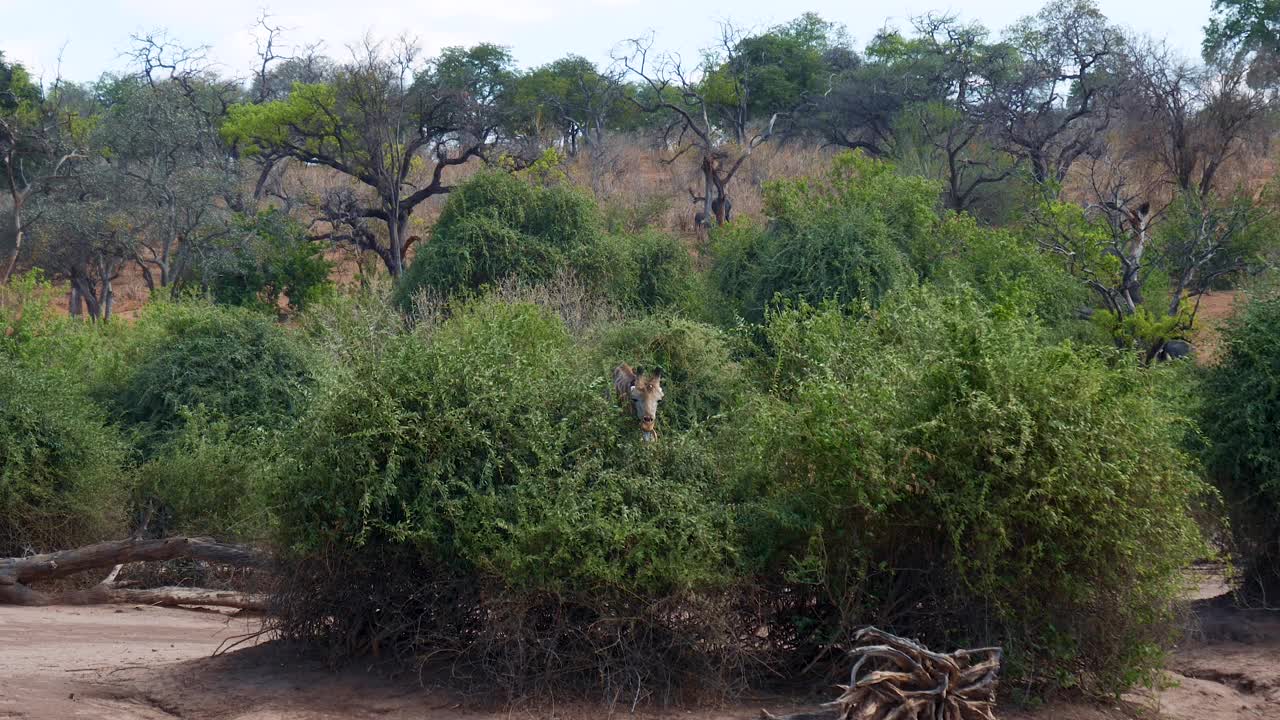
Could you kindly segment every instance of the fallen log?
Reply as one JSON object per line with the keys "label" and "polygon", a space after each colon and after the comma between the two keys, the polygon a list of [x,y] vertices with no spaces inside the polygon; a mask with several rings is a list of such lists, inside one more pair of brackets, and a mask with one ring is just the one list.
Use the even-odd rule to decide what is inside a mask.
{"label": "fallen log", "polygon": [[0,558],[0,604],[32,605],[130,603],[168,606],[179,605],[212,605],[257,610],[265,609],[266,600],[263,596],[195,588],[159,588],[140,590],[114,587],[117,571],[113,570],[106,580],[88,590],[51,594],[41,592],[29,587],[32,581],[54,579],[97,568],[118,567],[130,562],[157,561],[187,558],[243,567],[261,567],[268,562],[267,556],[248,547],[221,543],[205,538],[174,537],[150,540],[134,539],[104,542],[80,548],[20,558]]}
{"label": "fallen log", "polygon": [[98,586],[86,591],[86,602],[58,603],[63,604],[107,604],[120,603],[169,607],[192,605],[226,607],[263,612],[267,609],[268,599],[267,595],[198,588],[176,587],[163,587],[143,589],[131,589]]}
{"label": "fallen log", "polygon": [[994,720],[996,681],[1002,659],[1002,648],[995,647],[961,650],[948,654],[936,653],[913,641],[868,626],[855,634],[855,641],[861,644],[848,653],[854,660],[848,685],[839,685],[844,693],[834,701],[826,704],[826,710],[778,717],[762,710],[762,717],[778,720]]}

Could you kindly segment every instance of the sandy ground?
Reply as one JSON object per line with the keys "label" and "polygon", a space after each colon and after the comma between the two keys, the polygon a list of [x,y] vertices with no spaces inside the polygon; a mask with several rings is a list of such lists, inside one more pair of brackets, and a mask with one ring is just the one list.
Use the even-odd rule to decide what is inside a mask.
{"label": "sandy ground", "polygon": [[[214,612],[130,606],[21,608],[0,606],[0,718],[64,720],[69,718],[235,720],[409,719],[474,720],[549,718],[580,720],[609,716],[607,708],[478,708],[441,689],[412,682],[394,682],[357,669],[331,673],[319,662],[280,642],[248,645],[212,658],[220,644],[255,629],[255,622]],[[1157,692],[1137,693],[1114,706],[1055,704],[1033,711],[1006,711],[998,714],[1007,720],[1118,720],[1122,718],[1165,718],[1169,720],[1255,720],[1280,718],[1280,613],[1238,610],[1207,604],[1190,638],[1171,658],[1168,687]],[[632,716],[649,719],[742,720],[757,717],[762,705],[777,713],[801,709],[784,702],[759,702],[711,711],[669,710]]]}

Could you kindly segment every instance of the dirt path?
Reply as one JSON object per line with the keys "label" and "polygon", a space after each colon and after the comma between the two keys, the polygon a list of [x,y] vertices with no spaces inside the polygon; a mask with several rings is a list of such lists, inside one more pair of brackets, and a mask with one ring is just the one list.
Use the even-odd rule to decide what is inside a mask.
{"label": "dirt path", "polygon": [[[410,682],[397,683],[355,669],[335,674],[290,647],[274,642],[244,647],[217,657],[209,657],[221,643],[254,629],[254,623],[213,612],[155,608],[74,607],[22,608],[0,606],[0,718],[44,719],[97,718],[125,720],[288,720],[387,719],[480,720],[542,718],[581,720],[606,716],[604,708],[543,708],[536,710],[483,711],[463,703],[446,690]],[[1172,657],[1170,679],[1177,685],[1153,694],[1135,694],[1124,707],[1058,704],[1033,712],[1002,711],[1003,720],[1118,720],[1137,717],[1173,720],[1251,720],[1280,718],[1280,616],[1274,613],[1246,612],[1209,606],[1196,634]],[[765,702],[714,711],[676,710],[632,716],[646,719],[735,720],[757,717],[762,704],[775,712],[793,711],[785,703]]]}

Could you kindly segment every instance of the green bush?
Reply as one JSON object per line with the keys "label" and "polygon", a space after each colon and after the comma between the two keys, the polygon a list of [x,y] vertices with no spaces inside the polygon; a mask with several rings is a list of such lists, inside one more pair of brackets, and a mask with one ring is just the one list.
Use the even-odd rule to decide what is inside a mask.
{"label": "green bush", "polygon": [[68,381],[79,386],[93,382],[98,375],[109,372],[114,364],[114,342],[126,329],[119,324],[89,323],[78,321],[54,310],[66,296],[42,277],[39,271],[34,270],[11,278],[8,284],[0,285],[0,359],[9,362],[27,362],[47,370],[58,370],[65,373]]}
{"label": "green bush", "polygon": [[[404,309],[411,309],[413,295],[424,289],[448,295],[463,291],[473,291],[515,275],[529,284],[549,280],[564,269],[595,268],[601,264],[597,259],[603,234],[602,221],[593,199],[568,185],[542,186],[505,172],[482,172],[453,190],[433,230],[430,241],[420,246],[397,288],[397,303]],[[605,280],[592,272],[583,272],[584,279],[596,283]]]}
{"label": "green bush", "polygon": [[719,421],[740,404],[748,389],[748,380],[737,363],[732,360],[729,338],[717,328],[668,313],[661,313],[615,323],[603,330],[598,340],[599,370],[605,376],[622,361],[634,367],[663,368],[663,385],[667,392],[658,413],[659,427],[673,427],[683,431]]}
{"label": "green bush", "polygon": [[216,302],[275,311],[282,296],[286,299],[289,308],[298,311],[332,291],[333,284],[329,277],[333,265],[323,257],[324,244],[310,239],[305,227],[278,209],[270,209],[250,217],[240,217],[232,233],[202,258],[192,272],[207,288]]}
{"label": "green bush", "polygon": [[1028,307],[1046,324],[1053,327],[1085,325],[1076,319],[1078,309],[1087,306],[1091,300],[1084,285],[1067,273],[1056,258],[1041,251],[1031,242],[1006,230],[983,227],[970,215],[947,216],[940,227],[943,246],[953,249],[937,266],[934,276],[941,285],[968,285],[980,293],[988,303],[997,304],[1013,299],[1019,305]]}
{"label": "green bush", "polygon": [[126,447],[118,431],[107,423],[104,411],[89,399],[83,387],[65,374],[34,365],[6,360],[0,363],[0,471],[0,556],[20,555],[30,551],[51,551],[124,535],[129,476],[125,469]]}
{"label": "green bush", "polygon": [[269,537],[268,494],[272,476],[270,461],[273,438],[262,428],[234,430],[226,420],[210,422],[199,412],[185,412],[184,424],[152,458],[138,468],[136,504],[151,510],[147,531],[159,535],[177,534],[214,536],[222,539],[263,540]]}
{"label": "green bush", "polygon": [[999,642],[1009,651],[1006,679],[1111,692],[1154,676],[1181,585],[1181,570],[1203,547],[1189,508],[1206,489],[1179,445],[1181,419],[1151,388],[1160,379],[1116,358],[1045,343],[1030,313],[993,311],[970,294],[943,294],[928,286],[893,295],[867,320],[834,308],[787,310],[771,317],[766,331],[774,354],[774,398],[760,401],[735,442],[738,491],[749,509],[742,516],[749,558],[790,603],[782,637],[804,649],[841,642],[855,626],[871,621],[902,629],[940,648]]}
{"label": "green bush", "polygon": [[1205,377],[1202,428],[1209,442],[1205,460],[1212,479],[1222,491],[1231,509],[1232,524],[1246,573],[1245,591],[1273,598],[1280,594],[1280,295],[1273,292],[1251,297],[1223,331],[1223,355]]}
{"label": "green bush", "polygon": [[309,355],[299,341],[271,318],[243,308],[194,303],[151,304],[140,317],[126,345],[124,371],[106,390],[124,423],[142,434],[143,448],[150,451],[184,427],[188,411],[199,410],[211,421],[227,421],[236,431],[287,428],[301,410],[312,373]]}
{"label": "green bush", "polygon": [[[323,557],[325,566],[378,575],[391,566],[415,580],[402,590],[388,580],[372,585],[379,600],[366,616],[316,601],[312,585],[281,621],[286,634],[365,642],[381,633],[386,644],[415,652],[444,647],[480,662],[486,678],[504,675],[484,649],[523,654],[554,643],[557,652],[538,655],[503,680],[517,684],[567,673],[583,683],[600,681],[587,667],[599,661],[596,631],[621,634],[622,644],[642,643],[667,622],[652,604],[727,583],[733,550],[729,513],[722,502],[713,458],[693,439],[670,432],[658,448],[641,444],[609,398],[607,375],[589,364],[558,317],[533,305],[483,299],[466,305],[435,327],[379,340],[379,353],[356,353],[322,378],[314,404],[289,436],[290,455],[274,497],[281,543],[310,558]],[[389,609],[409,605],[436,621],[400,629]],[[543,624],[523,609],[577,618],[571,625]],[[311,622],[318,613],[341,618],[335,627],[320,628]],[[351,578],[324,574],[324,587],[346,585]],[[639,651],[622,664],[638,662]]]}
{"label": "green bush", "polygon": [[[369,365],[334,369],[320,387],[315,404],[293,435],[295,467],[281,487],[282,531],[289,546],[319,547],[331,542],[358,544],[373,540],[411,543],[433,554],[491,570],[503,567],[486,552],[478,551],[473,539],[504,524],[493,520],[515,509],[506,503],[533,488],[557,495],[556,483],[571,487],[587,481],[584,468],[628,467],[630,437],[621,434],[616,409],[606,395],[606,375],[589,371],[576,356],[567,331],[557,318],[534,306],[481,300],[471,304],[427,335],[420,333],[398,336],[378,356],[362,356]],[[557,583],[574,580],[545,574],[544,582]]]}
{"label": "green bush", "polygon": [[606,249],[599,254],[605,265],[592,270],[593,275],[605,278],[605,295],[614,302],[625,307],[648,311],[669,308],[697,310],[697,280],[688,251],[677,237],[655,231],[644,231],[636,234],[610,236],[605,241]]}
{"label": "green bush", "polygon": [[896,176],[888,164],[852,154],[839,155],[825,176],[777,181],[765,185],[765,211],[771,220],[767,227],[756,227],[749,223],[734,223],[713,237],[714,277],[725,296],[738,303],[748,319],[759,320],[775,296],[812,302],[834,297],[847,301],[865,300],[874,303],[893,287],[909,284],[919,277],[927,277],[946,252],[938,232],[938,189],[926,180]]}

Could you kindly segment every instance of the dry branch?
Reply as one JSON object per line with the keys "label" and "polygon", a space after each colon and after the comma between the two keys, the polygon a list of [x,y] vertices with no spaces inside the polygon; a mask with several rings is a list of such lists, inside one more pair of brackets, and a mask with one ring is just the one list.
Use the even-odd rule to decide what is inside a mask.
{"label": "dry branch", "polygon": [[[848,685],[839,685],[845,692],[827,706],[830,710],[781,717],[776,720],[994,720],[996,680],[1002,658],[1002,650],[997,647],[960,650],[947,654],[932,652],[918,643],[878,630],[871,626],[857,632],[854,640],[861,645],[849,653],[854,660]],[[761,712],[764,718],[777,718],[767,712]]]}
{"label": "dry branch", "polygon": [[187,558],[225,565],[246,566],[263,566],[266,562],[266,556],[248,547],[220,543],[204,538],[175,537],[155,540],[134,539],[106,542],[75,549],[20,558],[0,558],[0,604],[38,605],[59,604],[133,603],[171,606],[191,604],[221,606],[260,610],[265,607],[265,598],[256,595],[192,588],[121,589],[114,586],[115,571],[104,581],[88,590],[53,594],[42,593],[29,587],[32,581],[54,579],[97,568],[117,567],[129,562],[158,561]]}

